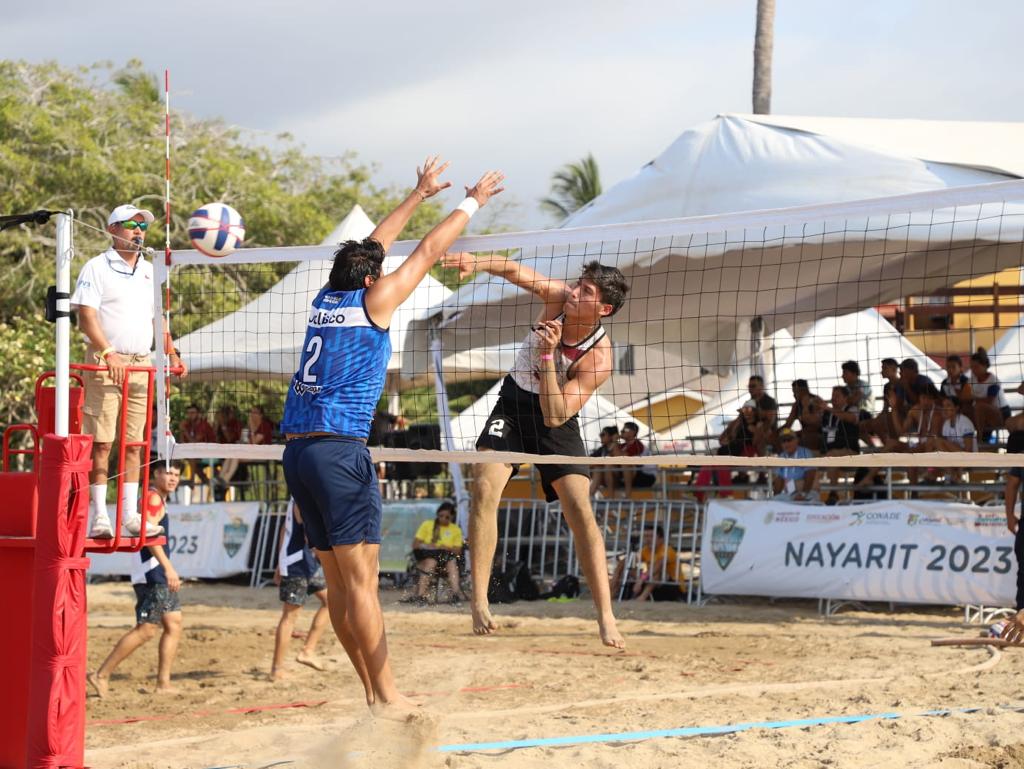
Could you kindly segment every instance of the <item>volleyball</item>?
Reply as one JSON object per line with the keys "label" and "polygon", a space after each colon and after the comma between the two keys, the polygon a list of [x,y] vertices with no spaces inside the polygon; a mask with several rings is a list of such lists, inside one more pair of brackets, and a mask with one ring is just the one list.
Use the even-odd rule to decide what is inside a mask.
{"label": "volleyball", "polygon": [[229,205],[222,203],[212,203],[200,207],[191,214],[188,225],[189,237],[193,246],[202,253],[208,256],[217,258],[229,255],[243,244],[245,233],[244,223],[239,213]]}

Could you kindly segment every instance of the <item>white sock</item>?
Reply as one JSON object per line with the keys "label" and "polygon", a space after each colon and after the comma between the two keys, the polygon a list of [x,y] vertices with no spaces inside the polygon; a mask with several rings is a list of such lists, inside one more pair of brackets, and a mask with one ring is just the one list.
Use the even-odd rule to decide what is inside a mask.
{"label": "white sock", "polygon": [[123,521],[130,521],[138,516],[138,500],[139,482],[125,482],[123,485]]}
{"label": "white sock", "polygon": [[93,515],[93,525],[101,521],[106,522],[109,526],[109,517],[106,502],[106,484],[96,484],[90,486]]}

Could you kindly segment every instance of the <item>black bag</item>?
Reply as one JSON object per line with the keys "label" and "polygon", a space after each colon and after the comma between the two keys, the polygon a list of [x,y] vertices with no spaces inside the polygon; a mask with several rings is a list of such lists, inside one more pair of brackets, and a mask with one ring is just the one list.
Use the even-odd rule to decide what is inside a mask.
{"label": "black bag", "polygon": [[524,562],[511,562],[504,571],[492,576],[488,592],[488,602],[493,603],[512,603],[518,600],[535,600],[539,598],[539,591],[530,576],[528,568]]}
{"label": "black bag", "polygon": [[570,598],[576,598],[580,593],[580,583],[578,578],[573,575],[565,575],[557,580],[553,583],[550,590],[540,595],[540,599],[545,600],[549,598],[556,598],[564,596]]}

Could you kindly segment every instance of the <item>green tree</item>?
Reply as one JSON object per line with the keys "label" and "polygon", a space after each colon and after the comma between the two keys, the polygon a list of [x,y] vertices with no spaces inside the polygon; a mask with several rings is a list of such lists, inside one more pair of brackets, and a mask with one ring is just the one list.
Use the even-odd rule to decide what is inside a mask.
{"label": "green tree", "polygon": [[552,175],[551,196],[543,199],[541,203],[542,209],[562,219],[566,218],[600,195],[602,191],[598,165],[592,154],[588,153],[586,157],[577,162],[567,164]]}
{"label": "green tree", "polygon": [[[75,209],[73,277],[86,260],[110,246],[103,230],[110,208],[125,201],[152,209],[159,217],[147,240],[155,249],[163,245],[164,106],[158,80],[136,60],[117,70],[108,63],[70,70],[55,63],[0,62],[0,213]],[[348,154],[335,158],[311,157],[287,135],[278,136],[272,147],[220,120],[201,119],[176,111],[172,116],[172,248],[188,248],[187,217],[198,205],[217,200],[228,202],[245,216],[248,246],[273,246],[318,243],[357,201],[377,221],[398,203],[403,191],[373,185],[371,169]],[[54,230],[49,226],[23,226],[0,233],[0,353],[4,358],[2,418],[7,422],[34,421],[32,385],[39,371],[52,365],[53,328],[41,320],[44,291],[54,280]],[[229,313],[272,285],[295,265],[273,264],[184,270],[175,275],[172,328],[176,337]],[[422,236],[440,217],[440,205],[430,202],[418,209],[404,236]],[[267,395],[260,386],[234,384],[216,389],[225,399],[252,389],[253,402]],[[178,398],[215,395],[206,385],[190,385]],[[72,360],[80,359],[79,334],[74,332]]]}

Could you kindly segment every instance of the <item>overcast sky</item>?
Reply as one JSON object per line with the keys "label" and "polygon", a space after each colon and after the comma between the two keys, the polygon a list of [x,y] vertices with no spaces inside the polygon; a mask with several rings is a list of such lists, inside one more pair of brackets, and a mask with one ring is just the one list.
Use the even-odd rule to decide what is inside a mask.
{"label": "overcast sky", "polygon": [[[459,185],[471,182],[487,167],[501,168],[508,176],[509,198],[517,204],[508,224],[535,227],[551,223],[536,207],[557,167],[593,151],[606,189],[660,153],[684,129],[723,112],[749,112],[756,0],[689,1],[519,0],[515,3],[413,2],[341,3],[336,0],[193,2],[130,5],[57,1],[4,8],[2,53],[5,57],[72,65],[140,58],[154,74],[170,68],[174,107],[271,135],[287,130],[316,154],[337,155],[349,150],[378,167],[377,183],[412,183],[415,165],[430,151],[452,158],[451,180]],[[1014,0],[965,3],[960,0],[861,0],[857,3],[814,0],[777,0],[772,108],[778,114],[1003,121],[1024,121],[1024,87],[1021,76],[1024,3]]]}

